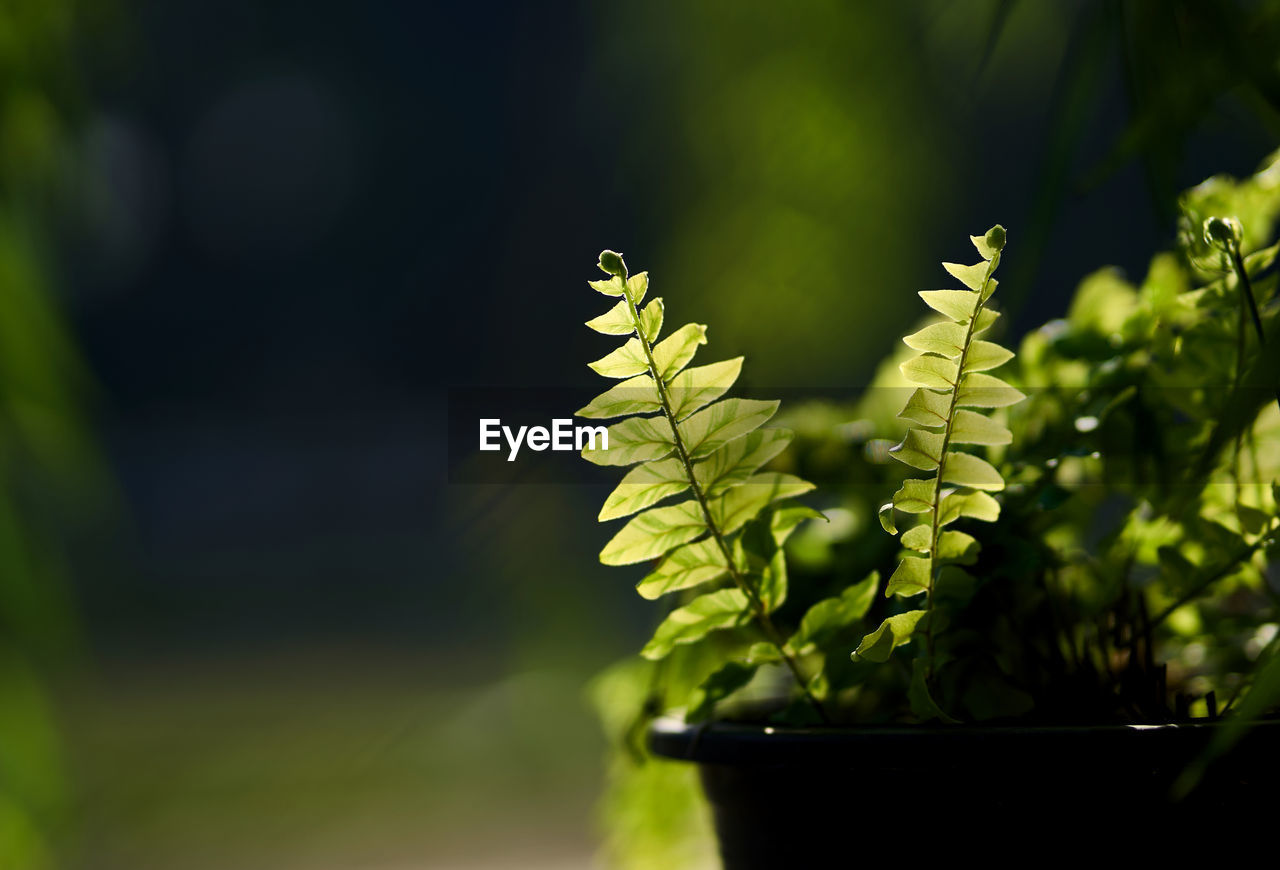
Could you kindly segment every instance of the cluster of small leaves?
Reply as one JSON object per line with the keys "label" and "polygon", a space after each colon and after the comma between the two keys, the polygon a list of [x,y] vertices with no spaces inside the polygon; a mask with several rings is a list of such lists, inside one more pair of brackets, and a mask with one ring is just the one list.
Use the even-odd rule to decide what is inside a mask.
{"label": "cluster of small leaves", "polygon": [[[786,448],[793,436],[787,429],[761,428],[776,412],[779,402],[723,397],[740,374],[743,358],[689,367],[698,347],[706,343],[706,325],[688,324],[660,339],[665,312],[660,297],[645,303],[649,282],[647,272],[630,276],[620,255],[605,250],[598,265],[609,277],[589,284],[601,294],[620,299],[611,309],[586,324],[601,334],[629,337],[621,347],[589,365],[596,373],[620,381],[576,413],[590,420],[624,418],[608,427],[607,436],[582,451],[585,459],[603,466],[633,466],[606,501],[599,515],[601,522],[631,517],[599,554],[604,565],[625,565],[658,560],[637,588],[648,600],[675,593],[682,601],[657,628],[641,654],[651,660],[664,659],[680,646],[697,643],[713,632],[751,625],[764,634],[763,649],[712,674],[695,705],[706,707],[745,684],[764,661],[790,660],[769,618],[787,599],[786,563],[782,544],[801,521],[820,515],[804,506],[777,506],[779,502],[812,490],[813,485],[793,475],[759,470]],[[679,495],[685,498],[672,504],[658,504]]]}
{"label": "cluster of small leaves", "polygon": [[895,512],[918,516],[919,521],[902,533],[900,541],[906,551],[887,584],[885,595],[909,598],[926,593],[927,607],[889,616],[860,643],[853,656],[881,662],[922,628],[929,632],[929,646],[913,666],[913,705],[918,715],[937,716],[941,713],[928,699],[927,678],[933,670],[931,613],[944,566],[973,565],[981,545],[971,534],[947,527],[964,518],[993,522],[999,517],[999,504],[990,493],[1002,490],[1006,483],[997,469],[983,458],[960,449],[962,445],[1006,446],[1012,439],[1009,429],[981,411],[1012,405],[1025,398],[1018,390],[988,372],[1011,360],[1014,353],[984,337],[999,315],[987,305],[998,283],[994,277],[1007,238],[1004,228],[997,225],[982,236],[970,237],[982,258],[976,265],[943,264],[945,269],[967,289],[921,291],[921,299],[944,318],[904,338],[905,345],[921,353],[901,364],[902,375],[917,386],[899,416],[912,424],[901,442],[889,454],[914,469],[931,473],[928,478],[909,478],[879,513],[884,530],[897,535]]}

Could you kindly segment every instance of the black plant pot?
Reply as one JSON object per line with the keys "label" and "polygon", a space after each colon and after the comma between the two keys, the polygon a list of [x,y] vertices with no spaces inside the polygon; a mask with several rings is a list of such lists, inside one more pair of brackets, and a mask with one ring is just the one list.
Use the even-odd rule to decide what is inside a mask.
{"label": "black plant pot", "polygon": [[1224,847],[1271,844],[1280,821],[1280,722],[1259,723],[1232,752],[1212,764],[1196,789],[1180,802],[1170,797],[1173,784],[1188,764],[1199,758],[1218,724],[1171,726],[876,728],[787,728],[723,723],[694,726],[664,717],[650,727],[650,747],[659,756],[696,762],[711,806],[725,870],[859,866],[883,860],[914,864],[922,860],[995,859],[998,866],[1050,861],[1067,855],[1128,860],[1129,867],[1172,858],[1171,866],[1185,866],[1190,855]]}

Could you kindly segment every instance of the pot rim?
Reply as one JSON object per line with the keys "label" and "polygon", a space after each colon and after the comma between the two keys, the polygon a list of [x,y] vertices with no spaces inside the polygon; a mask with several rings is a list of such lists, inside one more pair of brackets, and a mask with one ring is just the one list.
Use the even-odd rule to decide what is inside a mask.
{"label": "pot rim", "polygon": [[[1058,764],[1076,764],[1082,759],[1114,758],[1129,762],[1148,764],[1179,758],[1185,761],[1202,751],[1229,720],[1167,724],[911,726],[877,725],[802,727],[726,722],[688,723],[673,714],[656,718],[649,726],[648,742],[653,753],[664,758],[708,764],[822,765],[850,763],[865,767],[870,762],[898,768],[975,767],[993,763],[1043,762],[1048,752]],[[1240,737],[1254,755],[1261,748],[1268,757],[1280,762],[1280,720],[1258,721]]]}

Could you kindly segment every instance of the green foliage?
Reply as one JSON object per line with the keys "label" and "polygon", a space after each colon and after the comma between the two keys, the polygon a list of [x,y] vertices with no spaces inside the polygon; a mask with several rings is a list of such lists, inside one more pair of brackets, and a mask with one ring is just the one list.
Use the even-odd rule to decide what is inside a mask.
{"label": "green foliage", "polygon": [[[678,592],[684,600],[668,613],[642,651],[644,658],[663,661],[678,647],[700,643],[713,633],[753,625],[798,678],[801,672],[770,617],[787,599],[787,570],[782,544],[799,522],[817,514],[804,508],[776,508],[776,503],[811,491],[813,485],[791,474],[759,470],[786,448],[793,434],[785,430],[760,428],[776,414],[779,402],[724,397],[741,370],[742,358],[689,368],[698,348],[706,342],[706,325],[688,324],[660,339],[664,309],[659,298],[641,307],[649,286],[648,273],[630,275],[620,254],[604,251],[598,265],[609,277],[589,284],[600,293],[622,299],[605,314],[586,323],[595,332],[628,338],[623,345],[590,365],[599,375],[623,380],[577,412],[590,419],[626,418],[608,427],[608,440],[582,450],[584,458],[599,465],[633,465],[598,514],[601,521],[631,517],[600,552],[602,564],[625,565],[660,560],[637,586],[646,599]],[[716,703],[749,683],[760,662],[759,658],[731,660],[712,675],[691,700],[694,714],[708,715]],[[685,493],[688,497],[671,505],[659,503]]]}
{"label": "green foliage", "polygon": [[857,646],[853,656],[883,663],[895,647],[906,644],[923,623],[929,633],[921,684],[913,683],[913,708],[926,717],[938,716],[936,705],[927,701],[927,680],[933,672],[933,626],[925,617],[933,610],[941,569],[950,564],[973,564],[980,546],[968,533],[945,528],[951,523],[968,518],[990,522],[998,519],[999,505],[986,493],[1003,490],[1005,481],[993,464],[960,449],[961,445],[1007,446],[1013,438],[1009,428],[972,408],[1002,407],[1024,398],[1015,388],[993,376],[980,374],[1009,362],[1014,353],[982,337],[995,321],[995,312],[986,307],[996,287],[995,275],[1006,240],[1005,230],[997,225],[980,237],[970,237],[983,260],[971,266],[944,263],[944,268],[969,289],[925,291],[920,294],[927,304],[945,317],[904,338],[905,345],[922,353],[900,364],[901,373],[917,386],[899,416],[912,424],[902,441],[888,452],[897,460],[913,468],[932,473],[931,477],[906,479],[891,501],[880,508],[880,521],[887,532],[897,534],[895,511],[916,516],[919,521],[900,535],[906,552],[887,583],[886,595],[907,598],[927,594],[927,608],[889,616]]}

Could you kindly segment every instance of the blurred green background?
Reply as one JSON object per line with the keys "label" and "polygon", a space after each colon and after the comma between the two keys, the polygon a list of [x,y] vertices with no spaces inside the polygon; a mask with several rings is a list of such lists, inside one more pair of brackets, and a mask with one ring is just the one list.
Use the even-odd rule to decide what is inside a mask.
{"label": "blurred green background", "polygon": [[593,522],[603,489],[594,483],[451,484],[445,454],[448,392],[478,386],[596,392],[585,363],[604,351],[582,323],[601,307],[585,285],[599,249],[613,246],[650,273],[672,319],[706,321],[715,358],[747,354],[746,386],[852,397],[918,313],[915,290],[941,285],[937,260],[967,257],[965,236],[999,221],[1010,228],[1010,264],[1001,286],[1014,335],[1060,313],[1079,278],[1109,262],[1140,276],[1152,251],[1171,244],[1176,192],[1217,171],[1245,175],[1276,145],[1280,124],[1280,10],[1270,2],[766,2],[454,3],[208,0],[10,0],[0,6],[0,245],[0,868],[568,868],[594,866],[605,746],[582,687],[593,673],[637,648],[653,615],[624,572],[600,569],[594,555],[610,533]]}

